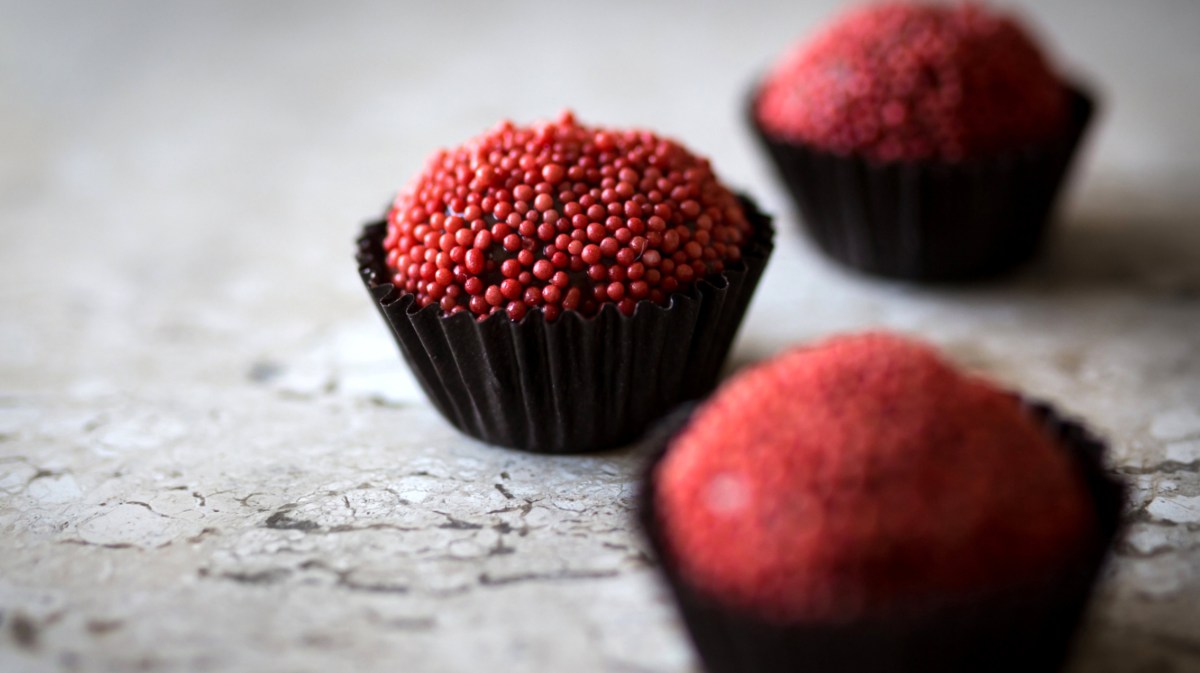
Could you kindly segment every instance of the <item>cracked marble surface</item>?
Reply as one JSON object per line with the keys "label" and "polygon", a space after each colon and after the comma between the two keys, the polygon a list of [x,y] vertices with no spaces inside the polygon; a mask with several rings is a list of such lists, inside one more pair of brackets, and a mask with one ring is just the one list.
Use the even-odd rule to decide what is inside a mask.
{"label": "cracked marble surface", "polygon": [[[1200,6],[1169,1],[1090,9],[1066,0],[1024,6],[1065,57],[1099,83],[1106,104],[1051,244],[1041,261],[1006,281],[968,287],[923,288],[864,279],[824,263],[793,230],[794,216],[744,130],[736,104],[753,74],[789,41],[829,14],[832,2],[756,7],[617,4],[601,15],[556,4],[406,6],[402,3],[292,4],[287,10],[232,2],[187,8],[145,2],[4,4],[0,49],[0,416],[0,671],[466,671],[475,670],[683,672],[697,667],[631,518],[644,451],[637,447],[586,456],[542,457],[496,449],[460,436],[437,416],[414,385],[355,277],[351,255],[355,230],[436,148],[475,134],[499,118],[542,119],[571,104],[584,120],[655,126],[711,156],[720,173],[780,216],[781,237],[734,354],[731,369],[825,333],[881,325],[930,338],[963,363],[1080,416],[1112,443],[1112,467],[1133,485],[1127,523],[1070,666],[1073,673],[1181,673],[1200,670],[1200,199],[1200,136],[1191,117],[1200,96],[1190,69],[1200,56],[1192,36]],[[488,45],[530,33],[555,57],[533,65],[490,58]],[[542,32],[585,20],[601,39],[582,47],[568,31]]]}

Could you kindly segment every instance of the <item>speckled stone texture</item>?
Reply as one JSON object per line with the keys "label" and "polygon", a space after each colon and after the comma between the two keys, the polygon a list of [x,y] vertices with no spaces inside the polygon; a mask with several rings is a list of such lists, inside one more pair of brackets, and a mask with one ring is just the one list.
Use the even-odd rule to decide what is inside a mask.
{"label": "speckled stone texture", "polygon": [[[1200,137],[1194,124],[1200,5],[1165,1],[1098,8],[1067,1],[1027,5],[1030,17],[1100,89],[1104,107],[1049,252],[1036,265],[1005,281],[960,288],[924,288],[865,279],[824,262],[793,230],[788,203],[742,124],[740,104],[752,78],[794,38],[829,15],[831,4],[696,7],[683,3],[627,3],[601,13],[581,5],[405,3],[169,6],[165,3],[3,3],[0,13],[0,401],[0,671],[692,671],[697,667],[629,511],[644,452],[636,448],[587,456],[543,457],[495,449],[457,435],[420,395],[354,273],[353,238],[433,149],[475,135],[501,117],[550,118],[568,104],[596,122],[659,128],[712,158],[722,177],[780,216],[777,248],[735,347],[733,367],[833,332],[881,325],[930,339],[961,362],[1086,419],[1111,442],[1113,467],[1134,486],[1128,525],[1070,668],[1075,673],[1200,671],[1200,226]],[[496,56],[496,40],[529,34],[550,58],[537,66]],[[580,40],[562,20],[611,39]]]}

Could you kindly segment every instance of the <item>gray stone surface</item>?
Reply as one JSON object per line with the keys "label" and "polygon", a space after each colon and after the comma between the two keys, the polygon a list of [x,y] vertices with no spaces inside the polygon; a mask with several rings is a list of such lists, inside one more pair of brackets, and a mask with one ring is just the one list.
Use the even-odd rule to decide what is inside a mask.
{"label": "gray stone surface", "polygon": [[965,288],[925,288],[868,280],[829,266],[792,229],[794,216],[742,127],[738,104],[755,71],[831,11],[829,2],[736,6],[392,3],[346,5],[215,3],[189,8],[150,2],[4,4],[0,32],[0,606],[0,671],[364,670],[686,671],[696,666],[630,518],[641,452],[547,458],[495,449],[461,437],[440,419],[415,388],[352,272],[351,238],[432,149],[472,136],[503,116],[529,122],[573,105],[583,120],[660,128],[710,156],[727,181],[751,190],[783,225],[778,248],[741,335],[733,367],[823,334],[877,325],[902,330],[942,344],[958,360],[1085,418],[1113,444],[1112,466],[1134,485],[1128,529],[1089,618],[1073,667],[1074,672],[1200,671],[1200,135],[1196,128],[1199,5],[1182,0],[1107,6],[1061,0],[1027,8],[1064,60],[1099,86],[1106,104],[1050,249],[1039,263],[1009,281]]}

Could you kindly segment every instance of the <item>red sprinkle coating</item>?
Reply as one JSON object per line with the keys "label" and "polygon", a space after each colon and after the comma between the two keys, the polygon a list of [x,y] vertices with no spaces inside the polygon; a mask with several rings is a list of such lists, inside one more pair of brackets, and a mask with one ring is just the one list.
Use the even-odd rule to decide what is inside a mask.
{"label": "red sprinkle coating", "polygon": [[656,472],[656,505],[670,559],[688,581],[723,602],[777,622],[841,620],[919,607],[926,601],[1008,586],[1069,567],[1096,533],[1087,489],[1070,458],[1020,407],[1016,397],[953,369],[928,347],[893,335],[877,333],[831,339],[815,347],[794,350],[743,374],[721,388],[674,441]]}
{"label": "red sprinkle coating", "polygon": [[894,2],[853,9],[785,57],[770,74],[757,101],[757,118],[769,134],[843,154],[858,153],[881,162],[935,158],[951,161],[1012,149],[1054,137],[1067,124],[1068,100],[1066,89],[1047,64],[1041,52],[1016,20],[971,4],[945,5]]}
{"label": "red sprinkle coating", "polygon": [[388,232],[383,244],[395,286],[414,294],[422,307],[437,303],[446,315],[468,310],[480,319],[504,310],[515,321],[537,308],[551,321],[567,309],[593,316],[607,302],[629,316],[640,299],[666,305],[670,294],[740,259],[742,246],[751,229],[738,198],[719,183],[708,161],[649,131],[604,129],[581,126],[568,111],[556,121],[523,128],[505,122],[456,149],[434,153],[426,167],[397,197],[388,214]]}

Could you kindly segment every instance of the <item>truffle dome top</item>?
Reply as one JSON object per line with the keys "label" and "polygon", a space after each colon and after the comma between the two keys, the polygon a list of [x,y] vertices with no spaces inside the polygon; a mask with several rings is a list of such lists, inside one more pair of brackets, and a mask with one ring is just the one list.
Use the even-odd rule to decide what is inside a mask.
{"label": "truffle dome top", "polygon": [[1035,581],[1078,560],[1095,534],[1095,514],[1077,463],[1022,408],[1018,398],[978,378],[958,372],[928,346],[883,332],[830,339],[814,347],[794,349],[729,381],[695,412],[687,427],[674,438],[654,474],[656,514],[668,560],[688,583],[722,602],[773,621],[848,619],[924,605],[931,600]]}
{"label": "truffle dome top", "polygon": [[1036,43],[1015,19],[967,2],[953,5],[887,1],[850,10],[781,59],[767,77],[756,101],[756,117],[767,134],[842,154],[859,154],[880,162],[931,159],[954,161],[1013,149],[1054,138],[1067,124],[1069,99],[1066,88],[1050,68]]}
{"label": "truffle dome top", "polygon": [[420,174],[398,194],[388,214],[388,229],[384,244],[394,285],[416,296],[419,307],[437,304],[445,315],[466,311],[481,319],[504,310],[515,321],[538,308],[548,321],[571,309],[589,317],[611,302],[627,316],[641,299],[665,305],[672,293],[739,260],[751,228],[739,198],[719,182],[708,162],[677,143],[646,130],[621,130],[584,126],[568,111],[554,121],[521,127],[506,121],[455,149],[436,151]]}

